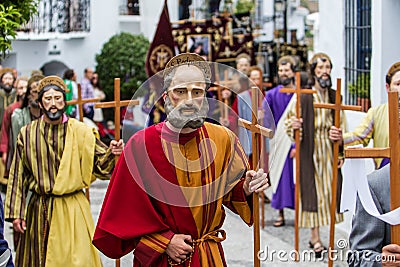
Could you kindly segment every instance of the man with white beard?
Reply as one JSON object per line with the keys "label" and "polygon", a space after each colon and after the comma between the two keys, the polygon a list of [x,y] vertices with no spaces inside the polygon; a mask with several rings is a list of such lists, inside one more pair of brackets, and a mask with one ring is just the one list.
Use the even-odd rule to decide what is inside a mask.
{"label": "man with white beard", "polygon": [[257,171],[250,170],[246,156],[236,136],[227,128],[206,122],[208,107],[206,92],[211,83],[211,69],[208,63],[198,54],[184,53],[170,59],[164,71],[164,97],[167,120],[138,132],[129,140],[113,174],[101,212],[93,241],[94,245],[107,256],[113,258],[120,258],[134,249],[134,266],[169,266],[183,264],[193,266],[226,266],[225,259],[221,243],[225,238],[225,232],[221,229],[225,216],[223,205],[239,215],[248,225],[252,224],[252,192],[261,192],[268,187],[267,176],[261,168]]}

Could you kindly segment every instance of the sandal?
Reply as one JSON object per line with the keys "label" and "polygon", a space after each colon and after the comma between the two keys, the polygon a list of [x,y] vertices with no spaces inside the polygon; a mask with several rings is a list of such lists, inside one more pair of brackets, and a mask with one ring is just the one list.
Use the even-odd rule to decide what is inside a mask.
{"label": "sandal", "polygon": [[285,221],[283,217],[279,216],[277,220],[275,220],[275,222],[273,224],[274,227],[280,227],[285,225]]}
{"label": "sandal", "polygon": [[309,246],[309,248],[313,249],[316,258],[321,258],[322,254],[322,252],[327,250],[328,249],[324,246],[320,240],[318,240],[314,243],[313,244],[310,240],[308,244]]}

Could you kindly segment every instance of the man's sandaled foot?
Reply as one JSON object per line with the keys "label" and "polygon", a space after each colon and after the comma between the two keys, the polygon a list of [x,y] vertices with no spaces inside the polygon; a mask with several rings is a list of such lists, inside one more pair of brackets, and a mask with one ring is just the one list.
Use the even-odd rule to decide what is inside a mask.
{"label": "man's sandaled foot", "polygon": [[309,243],[309,247],[313,249],[316,258],[321,258],[323,250],[324,251],[328,249],[324,246],[323,245],[321,241],[319,240],[313,243],[310,240]]}
{"label": "man's sandaled foot", "polygon": [[274,227],[280,227],[285,225],[285,221],[283,217],[279,217],[273,224]]}

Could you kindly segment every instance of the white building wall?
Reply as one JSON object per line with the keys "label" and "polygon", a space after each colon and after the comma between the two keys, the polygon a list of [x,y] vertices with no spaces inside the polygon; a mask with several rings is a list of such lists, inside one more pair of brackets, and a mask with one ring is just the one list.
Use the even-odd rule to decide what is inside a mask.
{"label": "white building wall", "polygon": [[290,30],[296,30],[296,36],[297,40],[301,42],[303,44],[304,39],[305,35],[305,21],[306,17],[309,13],[309,11],[305,8],[296,7],[291,13],[291,15],[288,20],[288,40],[290,43],[291,37]]}
{"label": "white building wall", "polygon": [[385,76],[388,70],[393,63],[400,61],[400,50],[399,48],[400,38],[398,34],[398,27],[400,24],[400,18],[398,14],[400,11],[400,1],[396,0],[387,0],[385,1],[372,1],[372,44],[371,85],[372,89],[371,96],[373,106],[387,102],[387,94],[385,88]]}
{"label": "white building wall", "polygon": [[[385,1],[371,1],[372,5],[371,15],[372,35],[371,83],[371,95],[372,105],[374,106],[387,102],[387,94],[385,90],[385,76],[388,69],[394,62],[400,61],[400,50],[398,46],[400,39],[397,33],[400,22],[400,17],[397,15],[400,10],[400,1],[396,0],[389,0]],[[315,52],[324,51],[331,57],[334,67],[332,73],[332,79],[339,77],[344,78],[345,51],[344,28],[344,0],[336,1],[321,0],[319,3],[320,13],[319,36],[315,46]]]}
{"label": "white building wall", "polygon": [[2,65],[8,67],[16,67],[18,71],[19,71],[21,75],[29,75],[31,70],[38,69],[42,66],[42,62],[44,62],[47,55],[47,51],[48,43],[47,41],[12,41],[12,54],[16,59],[15,66],[11,65],[6,58]]}
{"label": "white building wall", "polygon": [[[21,75],[29,75],[32,70],[41,68],[45,64],[52,61],[59,61],[65,64],[69,68],[74,69],[78,77],[79,82],[82,78],[85,67],[95,67],[95,55],[100,53],[103,45],[114,35],[121,32],[129,32],[133,34],[143,33],[151,43],[164,2],[161,0],[152,0],[140,1],[140,16],[120,16],[117,1],[99,0],[91,0],[91,31],[85,36],[80,38],[62,39],[52,39],[36,41],[28,40],[17,40],[12,43],[12,56],[7,62],[7,58],[3,63],[4,66],[13,67],[17,68]],[[178,0],[174,1],[169,1],[169,5],[171,20],[177,20]],[[60,55],[48,55],[51,50],[56,50],[60,51]],[[53,48],[56,44],[56,49]]]}
{"label": "white building wall", "polygon": [[[305,18],[308,14],[308,10],[304,8],[299,7],[300,1],[290,1],[290,5],[288,2],[287,23],[287,28],[288,30],[287,35],[287,39],[290,44],[291,39],[291,35],[290,30],[296,30],[296,35],[298,40],[303,40],[305,33]],[[257,38],[258,41],[274,41],[274,22],[272,19],[274,15],[274,1],[270,0],[264,0],[263,5],[263,17],[267,19],[268,22],[263,23],[262,32],[263,35]],[[279,19],[283,24],[283,19]],[[278,23],[280,27],[284,26]]]}
{"label": "white building wall", "polygon": [[[66,36],[60,34],[58,39],[41,37],[41,40],[24,40],[18,39],[12,43],[12,56],[2,62],[3,66],[17,68],[21,75],[29,75],[32,70],[39,69],[44,65],[52,61],[59,61],[65,64],[69,68],[74,69],[77,74],[78,81],[82,80],[84,68],[89,67],[95,68],[95,55],[100,53],[103,45],[114,35],[121,32],[128,32],[134,34],[143,33],[151,43],[164,2],[163,0],[152,0],[140,1],[140,16],[119,16],[119,8],[120,1],[96,0],[91,0],[91,14],[90,23],[91,28],[90,32],[78,38],[75,36],[65,40]],[[294,24],[300,24],[297,28],[297,36],[301,38],[304,36],[304,19],[300,16],[288,16],[288,29],[296,28]],[[178,0],[168,0],[169,13],[171,21],[177,21],[178,17]],[[273,1],[269,0],[265,2],[264,16],[271,17],[273,14]],[[267,34],[259,39],[272,40],[273,36],[273,30],[270,26],[274,24],[270,22],[266,25]],[[60,51],[59,55],[49,55],[50,51]]]}
{"label": "white building wall", "polygon": [[[319,3],[319,39],[315,48],[314,47],[314,52],[323,52],[329,55],[333,63],[332,76],[333,87],[336,88],[336,79],[338,78],[344,78],[345,53],[344,26],[344,13],[343,0],[338,1],[320,0]],[[343,79],[342,80],[342,85],[344,85]]]}
{"label": "white building wall", "polygon": [[272,41],[274,38],[274,21],[269,19],[272,18],[274,14],[274,5],[273,1],[263,1],[263,3],[262,16],[268,20],[268,22],[265,22],[262,27],[262,31],[263,35],[256,38],[260,41]]}

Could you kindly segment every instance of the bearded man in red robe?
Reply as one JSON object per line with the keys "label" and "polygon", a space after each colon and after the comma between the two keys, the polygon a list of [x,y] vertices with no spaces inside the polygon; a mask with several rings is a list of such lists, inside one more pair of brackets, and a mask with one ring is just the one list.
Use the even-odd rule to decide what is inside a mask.
{"label": "bearded man in red robe", "polygon": [[207,266],[226,266],[221,242],[225,239],[225,233],[221,228],[225,218],[224,206],[239,214],[247,225],[252,225],[252,192],[263,192],[268,186],[267,176],[261,168],[257,171],[249,170],[247,158],[237,137],[225,127],[205,122],[208,110],[206,91],[211,83],[211,70],[208,62],[196,54],[185,53],[170,59],[164,71],[164,98],[167,121],[157,124],[138,132],[131,137],[114,171],[102,208],[92,243],[108,257],[118,258],[134,250],[134,266],[190,266],[194,267]]}

